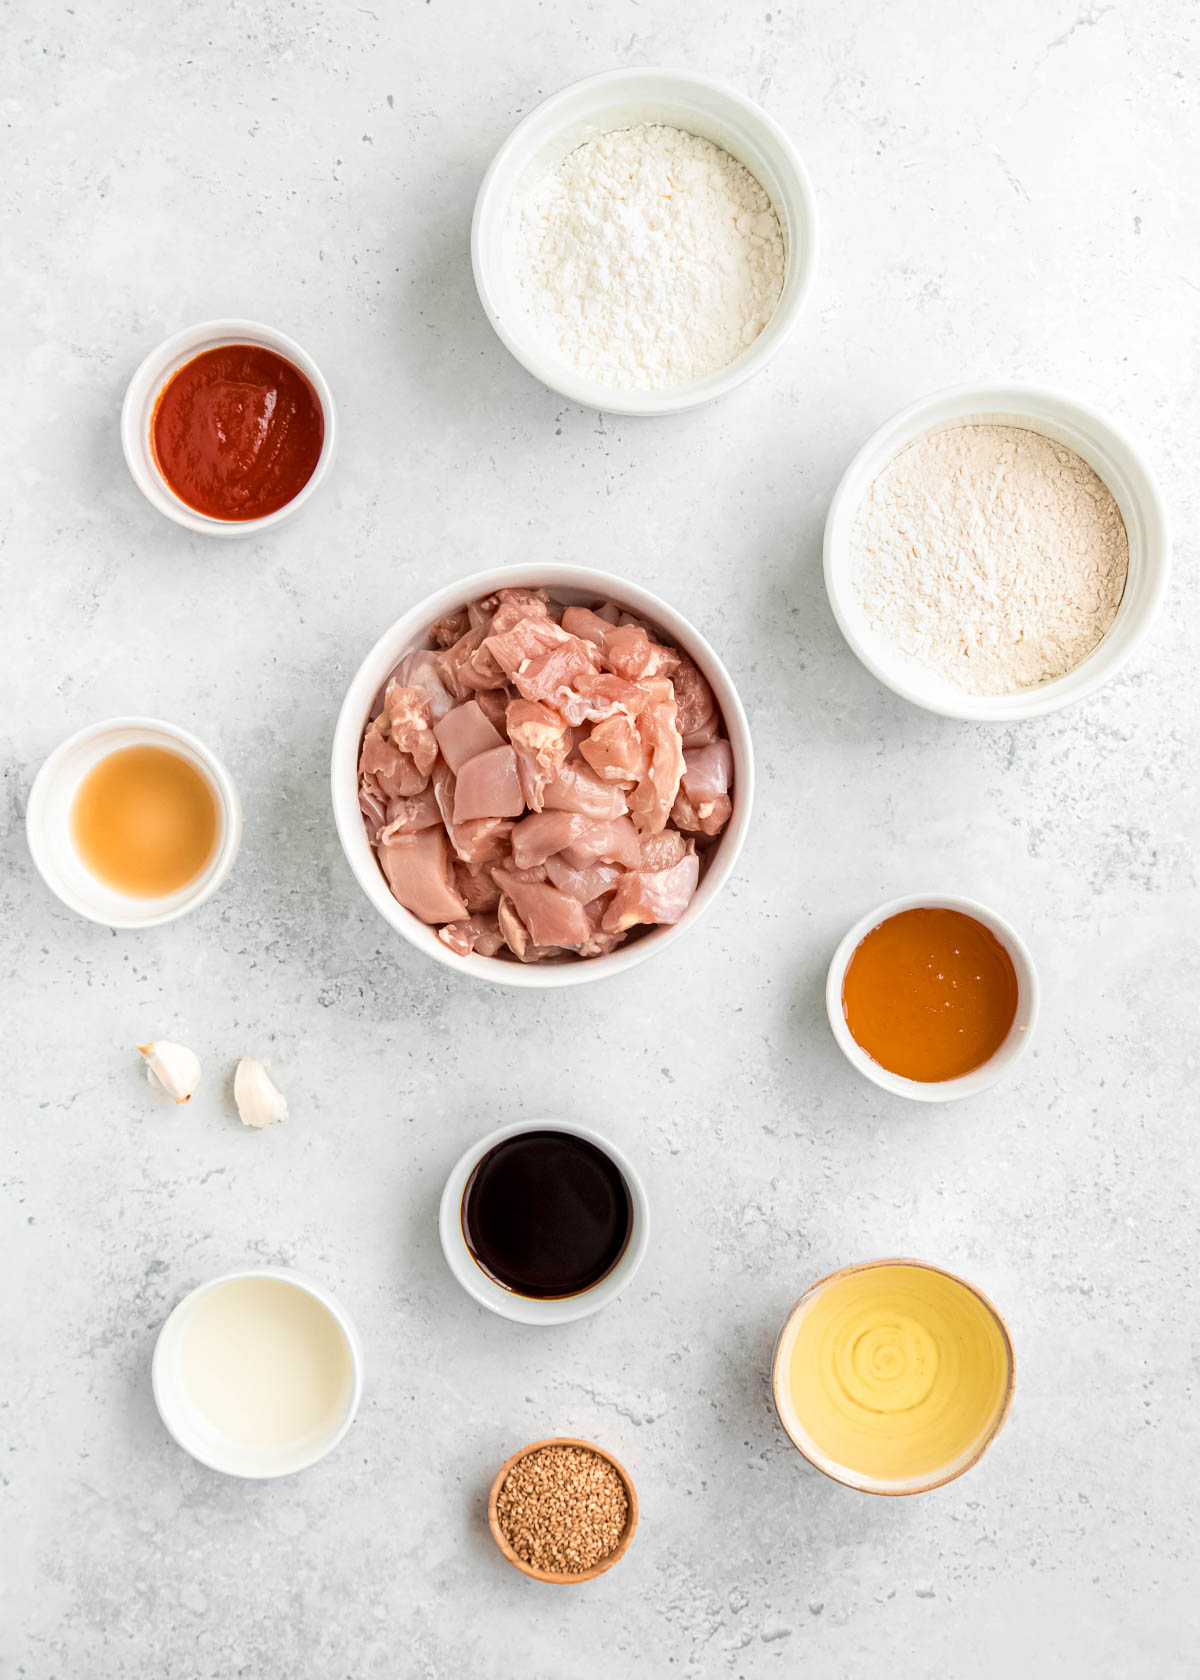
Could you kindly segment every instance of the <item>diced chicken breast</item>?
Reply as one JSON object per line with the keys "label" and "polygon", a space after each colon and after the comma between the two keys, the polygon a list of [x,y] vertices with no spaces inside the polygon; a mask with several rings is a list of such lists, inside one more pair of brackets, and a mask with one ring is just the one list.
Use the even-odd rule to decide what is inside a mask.
{"label": "diced chicken breast", "polygon": [[588,939],[590,928],[583,907],[578,901],[546,882],[531,882],[523,879],[514,871],[498,868],[494,872],[494,879],[504,895],[510,901],[533,942],[540,946],[576,948]]}
{"label": "diced chicken breast", "polygon": [[385,714],[380,714],[365,730],[359,762],[360,790],[364,777],[388,800],[417,794],[429,783],[429,773],[418,769],[411,756],[402,750],[386,733],[388,726]]}
{"label": "diced chicken breast", "polygon": [[473,916],[466,920],[448,924],[439,929],[438,938],[458,955],[465,956],[475,952],[483,956],[494,956],[504,944],[505,940],[496,915],[481,914]]}
{"label": "diced chicken breast", "polygon": [[387,821],[387,810],[388,802],[372,775],[368,774],[360,774],[359,783],[359,803],[369,839],[373,845],[376,841],[380,831]]}
{"label": "diced chicken breast", "polygon": [[526,963],[538,962],[559,954],[555,949],[536,946],[510,900],[502,896],[497,913],[498,926],[508,947],[519,960]]}
{"label": "diced chicken breast", "polygon": [[517,756],[518,770],[526,803],[534,813],[542,811],[544,789],[566,761],[572,742],[572,731],[560,714],[540,702],[517,697],[508,703],[506,721],[508,738]]}
{"label": "diced chicken breast", "polygon": [[453,708],[433,727],[437,743],[445,760],[456,775],[469,760],[481,753],[504,745],[504,740],[489,721],[477,701],[473,699]]}
{"label": "diced chicken breast", "polygon": [[430,698],[423,688],[393,681],[385,691],[382,717],[387,723],[389,737],[399,749],[411,758],[418,772],[428,776],[437,755],[437,744],[433,732],[432,705]]}
{"label": "diced chicken breast", "polygon": [[445,832],[441,827],[432,827],[410,835],[397,836],[380,845],[378,853],[381,866],[393,896],[422,921],[431,924],[466,920],[467,909],[452,883],[450,847]]}
{"label": "diced chicken breast", "polygon": [[665,826],[678,792],[684,765],[682,743],[676,721],[677,711],[672,684],[663,678],[644,685],[654,694],[637,718],[637,730],[648,760],[647,771],[629,795],[629,809],[638,830],[651,833],[660,832]]}
{"label": "diced chicken breast", "polygon": [[683,655],[677,655],[678,666],[671,674],[678,711],[677,723],[681,737],[689,738],[702,732],[716,716],[716,703],[711,687],[692,661]]}
{"label": "diced chicken breast", "polygon": [[434,648],[443,650],[452,647],[472,627],[468,610],[464,607],[435,621],[430,630],[430,639]]}
{"label": "diced chicken breast", "polygon": [[732,814],[732,802],[728,794],[733,771],[732,750],[728,741],[718,740],[711,744],[685,752],[685,768],[679,793],[672,808],[672,818],[680,829],[714,836],[722,830]]}
{"label": "diced chicken breast", "polygon": [[625,793],[619,785],[606,783],[585,763],[568,761],[543,790],[543,809],[548,810],[564,810],[598,818],[613,818],[625,814],[629,808]]}
{"label": "diced chicken breast", "polygon": [[390,673],[382,688],[379,709],[382,710],[382,698],[393,683],[420,689],[430,701],[431,717],[434,722],[448,711],[454,702],[443,681],[437,654],[429,649],[418,649],[406,655]]}
{"label": "diced chicken breast", "polygon": [[512,697],[508,685],[495,689],[477,690],[475,694],[476,702],[501,739],[507,739],[507,708]]}
{"label": "diced chicken breast", "polygon": [[695,893],[699,877],[699,859],[689,852],[680,862],[665,870],[653,872],[636,871],[623,875],[603,916],[602,927],[606,932],[620,932],[639,924],[673,924],[680,919]]}
{"label": "diced chicken breast", "polygon": [[640,865],[640,852],[636,832],[627,817],[605,820],[560,811],[528,816],[512,831],[513,861],[520,869],[541,864],[554,854],[565,853],[569,867],[582,868],[598,860],[621,863],[630,869]]}
{"label": "diced chicken breast", "polygon": [[488,690],[505,686],[505,677],[486,648],[487,626],[472,627],[452,646],[436,656],[445,685],[456,699],[465,700],[479,690]]}
{"label": "diced chicken breast", "polygon": [[566,863],[563,854],[548,857],[545,864],[547,877],[554,886],[587,905],[612,890],[624,872],[614,864],[593,863],[579,869],[572,868]]}
{"label": "diced chicken breast", "polygon": [[618,625],[585,608],[569,608],[564,612],[563,625],[565,630],[591,642],[599,651],[602,662],[613,673],[630,682],[659,674],[676,657],[673,652],[654,643],[644,628],[636,624]]}
{"label": "diced chicken breast", "polygon": [[502,745],[469,759],[457,774],[454,804],[454,822],[455,826],[483,818],[505,818],[519,816],[524,810],[524,799],[517,770],[517,762],[512,746]]}
{"label": "diced chicken breast", "polygon": [[456,888],[473,917],[480,912],[496,910],[499,902],[500,892],[492,877],[493,863],[504,860],[497,858],[469,864],[459,861],[455,863],[453,873]]}
{"label": "diced chicken breast", "polygon": [[418,794],[389,801],[386,812],[386,822],[379,835],[379,843],[383,844],[393,837],[416,833],[441,823],[441,814],[432,786],[428,786]]}
{"label": "diced chicken breast", "polygon": [[651,835],[647,834],[640,835],[641,869],[647,872],[658,872],[669,868],[680,862],[692,850],[689,842],[674,829],[668,828],[660,833]]}
{"label": "diced chicken breast", "polygon": [[579,742],[580,755],[601,779],[633,786],[645,776],[648,770],[648,755],[634,721],[620,713],[593,726],[589,735]]}

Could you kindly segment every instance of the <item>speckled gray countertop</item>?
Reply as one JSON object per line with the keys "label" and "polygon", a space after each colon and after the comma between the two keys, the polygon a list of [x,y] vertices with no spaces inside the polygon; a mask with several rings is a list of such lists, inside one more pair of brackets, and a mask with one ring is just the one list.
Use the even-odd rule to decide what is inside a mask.
{"label": "speckled gray countertop", "polygon": [[[431,1677],[617,1680],[624,1676],[1185,1677],[1196,1663],[1197,885],[1200,244],[1195,201],[1200,14],[1190,3],[904,0],[774,8],[625,0],[147,6],[18,0],[5,12],[3,657],[4,1289],[4,1672],[34,1680]],[[623,570],[679,604],[717,643],[744,695],[758,744],[762,796],[741,870],[705,926],[627,979],[554,997],[475,988],[418,958],[367,907],[338,851],[325,788],[330,731],[346,682],[371,641],[418,595],[482,564],[543,556]],[[576,410],[530,381],[495,340],[475,300],[466,247],[472,197],[494,147],[537,98],[598,68],[673,61],[724,74],[784,122],[809,164],[823,212],[823,256],[812,307],[791,346],[763,376],[714,408],[647,424]],[[876,685],[841,643],[821,589],[819,533],[834,483],[860,441],[893,409],[937,385],[991,375],[1040,379],[1113,411],[1147,446],[1172,509],[1178,544],[1169,609],[1127,673],[1078,709],[1007,729],[956,725],[915,710]],[[767,1366],[780,1319],[803,1286],[837,1264],[902,1251],[961,1268],[1006,1310],[1020,1359],[1013,1418],[980,1468],[927,1499],[878,1502],[827,1483],[787,1446],[770,1409]],[[147,349],[181,325],[226,313],[275,322],[317,356],[339,397],[344,441],[333,479],[300,520],[258,544],[206,544],[153,514],[128,480],[116,432],[123,385]],[[246,839],[233,879],[201,913],[159,931],[117,936],[60,909],[31,870],[20,821],[35,767],[65,733],[116,712],[152,712],[190,726],[224,752],[245,795]],[[364,1410],[342,1449],[299,1479],[250,1486],[207,1473],[171,1444],[155,1416],[147,1373],[156,1328],[185,1289],[226,1266],[285,1261],[325,1281],[358,1317],[370,1364]],[[1046,994],[1037,1044],[1012,1080],[968,1105],[931,1110],[884,1097],[845,1066],[823,1021],[824,966],[845,926],[875,902],[926,884],[978,896],[1012,917],[1034,948]],[[486,1128],[529,1113],[564,1113],[608,1131],[639,1163],[654,1202],[655,1243],[635,1286],[601,1316],[547,1333],[493,1319],[454,1285],[436,1244],[435,1205],[448,1166]],[[537,1588],[509,1570],[487,1538],[483,1498],[496,1464],[520,1442],[554,1431],[597,1438],[636,1476],[643,1528],[621,1568],[577,1592]],[[232,1118],[227,1075],[242,1051],[268,1057],[293,1106],[286,1126],[251,1136]],[[186,1112],[151,1102],[132,1045],[158,1035],[194,1045],[208,1076]]]}

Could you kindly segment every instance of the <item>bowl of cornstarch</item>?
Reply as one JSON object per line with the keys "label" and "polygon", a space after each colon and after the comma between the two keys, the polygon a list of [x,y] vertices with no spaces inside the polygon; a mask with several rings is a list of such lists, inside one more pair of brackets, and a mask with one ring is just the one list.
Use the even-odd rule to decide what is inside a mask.
{"label": "bowl of cornstarch", "polygon": [[816,206],[803,164],[781,127],[752,101],[718,81],[686,71],[641,69],[599,74],[557,93],[528,114],[500,148],[479,188],[472,228],[472,263],[481,303],[503,344],[532,375],[573,401],[610,412],[651,416],[683,411],[718,397],[758,372],[783,343],[798,320],[811,286],[816,260]]}
{"label": "bowl of cornstarch", "polygon": [[958,719],[1005,722],[1042,715],[1092,694],[1127,662],[1150,627],[1165,592],[1170,565],[1167,518],[1154,478],[1138,450],[1113,422],[1063,394],[1027,385],[959,386],[923,399],[901,411],[870,438],[845,472],[831,504],[823,543],[826,586],[835,617],[853,652],[880,681],[916,705]]}

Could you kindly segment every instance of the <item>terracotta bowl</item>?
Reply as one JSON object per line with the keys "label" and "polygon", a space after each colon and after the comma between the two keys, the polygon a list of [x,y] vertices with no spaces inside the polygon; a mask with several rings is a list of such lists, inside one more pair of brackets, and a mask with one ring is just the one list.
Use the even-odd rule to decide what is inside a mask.
{"label": "terracotta bowl", "polygon": [[[503,1463],[491,1487],[488,1504],[489,1527],[498,1548],[509,1563],[526,1576],[548,1584],[568,1585],[586,1582],[606,1573],[625,1555],[633,1539],[638,1524],[638,1503],[635,1488],[627,1472],[615,1457],[593,1443],[576,1438],[554,1437],[536,1441],[520,1449]],[[497,1500],[508,1473],[521,1460],[533,1452],[549,1446],[581,1447],[606,1460],[618,1473],[627,1494],[628,1510],[624,1530],[615,1548],[602,1560],[590,1569],[577,1573],[545,1571],[533,1567],[518,1556],[503,1534],[497,1517]]]}

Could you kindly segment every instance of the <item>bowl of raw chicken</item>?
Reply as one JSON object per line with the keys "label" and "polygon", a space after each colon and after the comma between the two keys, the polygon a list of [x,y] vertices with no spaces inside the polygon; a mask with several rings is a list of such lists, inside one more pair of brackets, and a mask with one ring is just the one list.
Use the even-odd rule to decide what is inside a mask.
{"label": "bowl of raw chicken", "polygon": [[720,660],[698,631],[666,602],[615,576],[575,566],[544,565],[486,571],[441,589],[400,618],[367,655],[350,686],[336,726],[332,756],[332,800],[341,846],[360,886],[380,914],[417,949],[461,974],[503,985],[557,988],[620,973],[665,949],[705,913],[733,871],[750,821],[754,760],[744,709]]}

